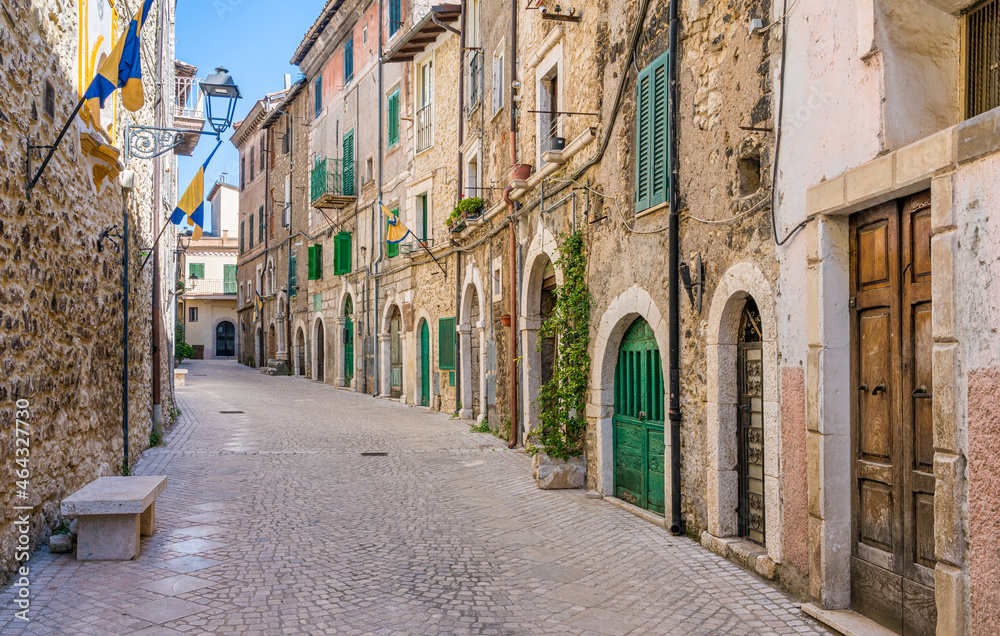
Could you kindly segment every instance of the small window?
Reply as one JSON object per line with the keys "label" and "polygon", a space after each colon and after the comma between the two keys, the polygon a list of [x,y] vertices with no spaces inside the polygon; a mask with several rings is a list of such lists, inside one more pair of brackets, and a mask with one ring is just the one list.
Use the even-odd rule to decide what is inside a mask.
{"label": "small window", "polygon": [[258,227],[259,231],[258,238],[258,242],[263,242],[264,238],[265,228],[264,206],[260,206],[258,213],[259,222]]}
{"label": "small window", "polygon": [[388,24],[390,37],[396,33],[402,27],[401,14],[401,0],[389,0],[389,26]]}
{"label": "small window", "polygon": [[314,86],[314,113],[315,117],[319,117],[322,111],[323,105],[323,92],[322,75],[316,79]]}
{"label": "small window", "polygon": [[344,46],[344,70],[345,84],[350,82],[353,78],[353,64],[354,60],[353,51],[353,39],[349,39]]}
{"label": "small window", "polygon": [[246,177],[246,158],[241,156],[240,177],[240,187],[241,191],[245,189]]}
{"label": "small window", "polygon": [[365,25],[362,29],[362,43],[363,45],[367,45],[368,41],[368,32],[367,25]]}
{"label": "small window", "polygon": [[251,183],[254,179],[255,175],[255,167],[256,163],[255,158],[255,149],[251,147],[250,151],[249,162],[250,165],[249,180]]}
{"label": "small window", "polygon": [[199,307],[189,307],[189,322],[193,323],[198,322],[199,312],[198,313]]}
{"label": "small window", "polygon": [[492,296],[493,302],[499,302],[503,300],[503,260],[501,256],[494,259],[492,266]]}
{"label": "small window", "polygon": [[44,97],[44,113],[52,120],[55,116],[55,90],[51,82],[47,81],[45,82]]}
{"label": "small window", "polygon": [[494,52],[493,61],[493,114],[495,115],[503,108],[504,100],[504,78],[505,74],[504,63],[504,42],[501,43]]}
{"label": "small window", "polygon": [[205,267],[204,263],[189,263],[189,278],[192,279],[203,280],[205,277],[204,273],[205,271]]}
{"label": "small window", "polygon": [[456,359],[456,339],[455,318],[440,318],[439,323],[439,369],[444,370],[454,370]]}
{"label": "small window", "polygon": [[397,87],[390,95],[388,99],[387,116],[388,114],[388,147],[391,148],[398,144],[400,136],[400,91]]}
{"label": "small window", "polygon": [[250,231],[248,236],[249,238],[249,247],[252,248],[254,241],[253,235],[254,236],[253,230],[254,226],[254,214],[251,214],[249,218],[249,223]]}
{"label": "small window", "polygon": [[245,221],[241,221],[240,226],[240,251],[242,254],[245,250],[245,246],[244,242],[245,236]]}
{"label": "small window", "polygon": [[967,114],[970,118],[1000,106],[1000,72],[998,68],[1000,59],[1000,0],[990,0],[981,4],[966,15],[967,50],[966,75]]}
{"label": "small window", "polygon": [[289,285],[289,296],[295,296],[297,292],[297,252],[293,249],[290,258]]}
{"label": "small window", "polygon": [[265,167],[265,154],[266,156],[265,147],[265,138],[263,135],[260,139],[260,161],[259,168],[263,174]]}

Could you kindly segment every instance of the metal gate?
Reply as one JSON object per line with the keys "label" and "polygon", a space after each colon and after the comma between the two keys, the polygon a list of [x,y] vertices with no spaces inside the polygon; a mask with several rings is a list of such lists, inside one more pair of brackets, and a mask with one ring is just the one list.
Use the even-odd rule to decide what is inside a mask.
{"label": "metal gate", "polygon": [[354,376],[354,328],[353,321],[351,317],[353,313],[353,303],[351,297],[348,296],[345,303],[345,328],[343,337],[344,355],[344,372],[345,386],[349,386],[353,380]]}
{"label": "metal gate", "polygon": [[640,317],[630,327],[621,344],[615,382],[614,445],[615,469],[615,497],[663,515],[665,509],[664,488],[664,391],[661,360],[654,334],[646,321]]}
{"label": "metal gate", "polygon": [[765,543],[764,470],[763,393],[761,321],[758,309],[753,299],[748,297],[741,319],[738,349],[738,371],[739,393],[737,444],[738,448],[739,502],[738,507],[739,535],[762,545]]}

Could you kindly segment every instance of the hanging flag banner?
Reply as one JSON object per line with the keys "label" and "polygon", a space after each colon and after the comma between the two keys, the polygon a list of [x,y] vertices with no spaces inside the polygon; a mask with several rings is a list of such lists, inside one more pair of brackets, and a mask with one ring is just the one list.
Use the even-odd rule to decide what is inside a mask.
{"label": "hanging flag banner", "polygon": [[410,233],[409,229],[403,223],[399,218],[397,213],[388,209],[385,205],[380,202],[378,203],[383,213],[387,216],[388,220],[387,242],[391,244],[400,244]]}
{"label": "hanging flag banner", "polygon": [[258,290],[255,294],[255,323],[260,323],[263,307],[263,301]]}
{"label": "hanging flag banner", "polygon": [[193,228],[192,236],[193,240],[198,240],[202,237],[204,222],[204,185],[205,173],[207,166],[221,145],[221,140],[198,171],[179,202],[171,218],[171,222],[176,225],[180,225],[186,221],[188,226]]}
{"label": "hanging flag banner", "polygon": [[142,83],[141,50],[139,34],[152,9],[153,0],[144,0],[141,6],[130,23],[125,33],[118,41],[111,53],[104,62],[85,93],[82,100],[88,101],[95,125],[100,128],[100,109],[104,107],[105,102],[118,88],[122,88],[122,104],[128,111],[135,112],[142,108],[145,102]]}

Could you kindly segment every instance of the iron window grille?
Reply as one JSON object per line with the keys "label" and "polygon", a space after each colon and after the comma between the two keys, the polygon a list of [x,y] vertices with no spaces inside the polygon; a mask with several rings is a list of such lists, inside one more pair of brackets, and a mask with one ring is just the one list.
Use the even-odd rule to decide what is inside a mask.
{"label": "iron window grille", "polygon": [[966,74],[967,116],[972,117],[1000,106],[1000,0],[990,0],[974,8],[967,16],[967,63]]}

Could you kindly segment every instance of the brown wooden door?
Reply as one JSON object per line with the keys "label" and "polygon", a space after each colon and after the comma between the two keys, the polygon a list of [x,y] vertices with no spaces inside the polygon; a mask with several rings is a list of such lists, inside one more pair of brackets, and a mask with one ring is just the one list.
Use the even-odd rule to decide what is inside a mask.
{"label": "brown wooden door", "polygon": [[852,607],[899,633],[920,635],[935,633],[933,506],[934,497],[931,370],[930,231],[930,193],[922,193],[856,214],[851,219],[852,385],[855,389],[852,402],[854,459],[852,467],[853,490]]}

